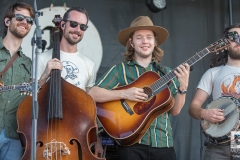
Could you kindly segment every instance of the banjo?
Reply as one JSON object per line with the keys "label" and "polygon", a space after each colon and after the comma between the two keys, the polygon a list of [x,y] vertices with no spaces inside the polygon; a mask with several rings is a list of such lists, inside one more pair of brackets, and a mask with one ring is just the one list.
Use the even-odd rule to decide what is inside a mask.
{"label": "banjo", "polygon": [[231,131],[237,131],[240,125],[239,118],[239,107],[240,103],[239,100],[233,97],[221,97],[209,103],[206,107],[206,109],[211,109],[215,108],[222,109],[224,114],[225,119],[222,121],[217,123],[213,123],[204,119],[204,120],[201,121],[201,125],[205,133],[210,136],[216,138],[224,136],[231,136]]}

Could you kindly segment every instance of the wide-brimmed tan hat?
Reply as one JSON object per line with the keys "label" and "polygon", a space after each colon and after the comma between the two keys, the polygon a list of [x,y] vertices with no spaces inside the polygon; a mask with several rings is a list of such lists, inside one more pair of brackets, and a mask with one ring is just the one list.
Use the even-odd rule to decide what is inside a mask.
{"label": "wide-brimmed tan hat", "polygon": [[126,45],[131,33],[137,30],[152,30],[156,35],[158,43],[158,45],[162,44],[168,37],[168,32],[165,28],[158,26],[154,26],[152,21],[151,20],[148,16],[140,16],[133,20],[129,28],[124,29],[119,32],[118,35],[118,40],[122,45],[126,46]]}

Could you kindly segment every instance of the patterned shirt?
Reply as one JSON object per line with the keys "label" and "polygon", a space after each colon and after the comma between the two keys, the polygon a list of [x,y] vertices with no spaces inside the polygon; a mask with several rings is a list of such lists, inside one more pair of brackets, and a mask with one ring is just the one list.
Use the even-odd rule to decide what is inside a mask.
{"label": "patterned shirt", "polygon": [[[130,84],[145,72],[149,71],[153,71],[157,73],[161,76],[160,77],[167,73],[168,73],[172,70],[171,69],[167,67],[158,66],[155,62],[152,62],[145,68],[141,66],[135,61],[126,61],[128,62],[123,62],[116,65],[109,69],[96,84],[98,86],[109,90],[122,86]],[[152,123],[149,128],[146,132],[145,134],[139,142],[141,144],[149,145],[153,147],[173,147],[172,129],[171,126],[170,122],[169,113],[165,112],[157,117]],[[174,97],[177,93],[177,88],[179,85],[179,83],[175,77],[168,86],[171,91],[171,93]]]}
{"label": "patterned shirt", "polygon": [[[5,135],[10,138],[18,139],[18,135],[16,131],[17,129],[17,125],[16,114],[18,106],[25,96],[21,95],[18,90],[12,90],[10,91],[1,92],[0,95],[0,132],[1,134],[3,127],[5,130]],[[0,79],[4,84],[5,86],[10,85],[16,85],[25,82],[29,83],[30,79],[31,67],[31,59],[24,55],[21,50],[21,46],[18,51],[19,51],[19,55],[18,57],[7,71],[2,77],[2,80]],[[0,72],[5,68],[6,64],[10,61],[11,57],[10,53],[9,52],[5,47],[2,42],[2,38],[0,36]]]}

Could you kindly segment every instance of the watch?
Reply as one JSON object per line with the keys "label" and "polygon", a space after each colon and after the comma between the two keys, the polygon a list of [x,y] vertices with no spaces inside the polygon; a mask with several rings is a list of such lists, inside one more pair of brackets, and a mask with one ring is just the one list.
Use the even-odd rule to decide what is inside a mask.
{"label": "watch", "polygon": [[180,90],[179,86],[177,89],[178,89],[178,93],[181,94],[186,94],[187,92],[187,90]]}

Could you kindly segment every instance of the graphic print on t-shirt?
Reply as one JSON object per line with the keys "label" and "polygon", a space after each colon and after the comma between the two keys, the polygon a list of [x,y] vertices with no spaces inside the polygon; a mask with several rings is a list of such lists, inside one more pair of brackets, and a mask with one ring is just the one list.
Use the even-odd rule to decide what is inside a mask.
{"label": "graphic print on t-shirt", "polygon": [[231,96],[236,98],[240,98],[240,75],[238,74],[239,75],[233,74],[229,75],[228,75],[223,78],[220,84],[221,86],[222,97],[223,96]]}
{"label": "graphic print on t-shirt", "polygon": [[[64,61],[62,62],[64,71],[66,75],[65,74],[64,80],[69,81],[69,82],[71,81],[75,82],[74,81],[78,80],[78,76],[77,75],[79,72],[79,70],[75,64],[71,62],[67,61]],[[72,85],[79,86],[80,86],[80,82],[76,82],[78,83],[74,82],[76,83]]]}

